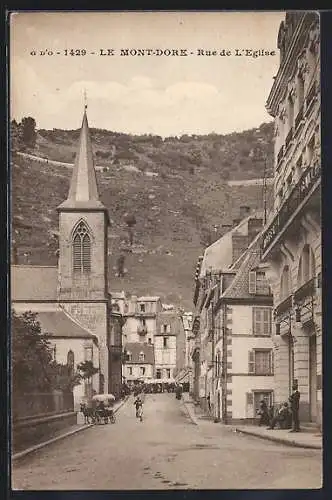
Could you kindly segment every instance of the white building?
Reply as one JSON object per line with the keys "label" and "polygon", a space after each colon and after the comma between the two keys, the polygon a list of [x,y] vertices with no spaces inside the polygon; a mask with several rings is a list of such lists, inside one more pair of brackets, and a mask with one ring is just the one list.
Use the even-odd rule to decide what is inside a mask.
{"label": "white building", "polygon": [[300,422],[312,422],[322,427],[322,397],[323,392],[322,359],[321,246],[321,152],[320,126],[321,116],[320,89],[320,38],[319,15],[314,12],[288,12],[278,32],[278,46],[280,50],[280,65],[267,100],[267,110],[275,121],[274,207],[263,234],[262,258],[266,265],[274,297],[274,330],[276,398],[279,403],[288,398],[295,381],[300,393]]}
{"label": "white building", "polygon": [[177,365],[177,340],[181,333],[182,326],[179,315],[177,312],[171,310],[169,311],[164,311],[159,313],[157,319],[157,330],[154,341],[155,363],[155,379],[172,379],[175,377]]}
{"label": "white building", "polygon": [[138,381],[145,381],[153,378],[154,374],[154,351],[153,346],[145,343],[134,342],[126,344],[126,361],[123,367],[123,374],[125,382],[130,385]]}

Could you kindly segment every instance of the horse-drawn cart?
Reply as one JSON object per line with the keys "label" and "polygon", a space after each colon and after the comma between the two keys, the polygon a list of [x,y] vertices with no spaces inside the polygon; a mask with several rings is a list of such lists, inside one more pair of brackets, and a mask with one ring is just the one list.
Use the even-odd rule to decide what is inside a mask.
{"label": "horse-drawn cart", "polygon": [[112,394],[99,394],[94,396],[90,402],[81,402],[81,411],[84,416],[85,423],[101,424],[114,423],[116,422],[113,406],[116,397]]}

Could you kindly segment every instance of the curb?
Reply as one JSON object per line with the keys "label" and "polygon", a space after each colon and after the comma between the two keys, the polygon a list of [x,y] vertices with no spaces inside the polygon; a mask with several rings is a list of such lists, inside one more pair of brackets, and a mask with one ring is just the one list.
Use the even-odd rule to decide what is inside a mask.
{"label": "curb", "polygon": [[237,428],[233,428],[233,431],[244,434],[256,437],[264,440],[268,440],[274,442],[275,442],[289,446],[294,447],[310,449],[317,449],[322,450],[322,446],[318,445],[312,444],[299,443],[293,440],[290,440],[273,436],[262,435],[251,431],[244,430]]}
{"label": "curb", "polygon": [[[25,456],[46,446],[53,443],[58,441],[94,426],[94,424],[85,424],[78,428],[43,442],[35,445],[15,454],[12,455],[12,461],[16,460]],[[124,399],[114,411],[116,414],[122,406],[128,401],[128,397]]]}
{"label": "curb", "polygon": [[184,407],[188,417],[193,425],[198,425],[198,422],[196,418],[189,409],[188,405],[187,405],[182,396],[181,400],[183,407]]}

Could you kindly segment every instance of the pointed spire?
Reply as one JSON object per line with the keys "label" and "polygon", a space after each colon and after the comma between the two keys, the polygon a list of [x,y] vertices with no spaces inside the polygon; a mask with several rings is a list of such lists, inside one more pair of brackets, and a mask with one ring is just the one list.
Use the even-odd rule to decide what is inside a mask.
{"label": "pointed spire", "polygon": [[99,199],[99,195],[97,186],[96,175],[94,165],[92,147],[86,111],[87,106],[86,101],[86,93],[83,118],[80,134],[78,150],[76,156],[67,200],[62,203],[59,208],[105,208]]}

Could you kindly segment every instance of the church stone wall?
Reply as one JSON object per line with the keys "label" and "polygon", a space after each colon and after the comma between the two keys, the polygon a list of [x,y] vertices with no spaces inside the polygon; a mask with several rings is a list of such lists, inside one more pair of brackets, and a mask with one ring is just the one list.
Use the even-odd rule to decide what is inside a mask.
{"label": "church stone wall", "polygon": [[[60,236],[59,277],[60,291],[60,299],[101,299],[105,298],[107,287],[107,236],[106,232],[107,228],[104,212],[89,212],[84,213],[70,212],[60,212],[60,220],[59,224]],[[90,230],[91,238],[91,273],[86,277],[74,277],[72,269],[73,258],[72,251],[72,239],[73,233],[77,225],[82,220],[85,222]]]}

